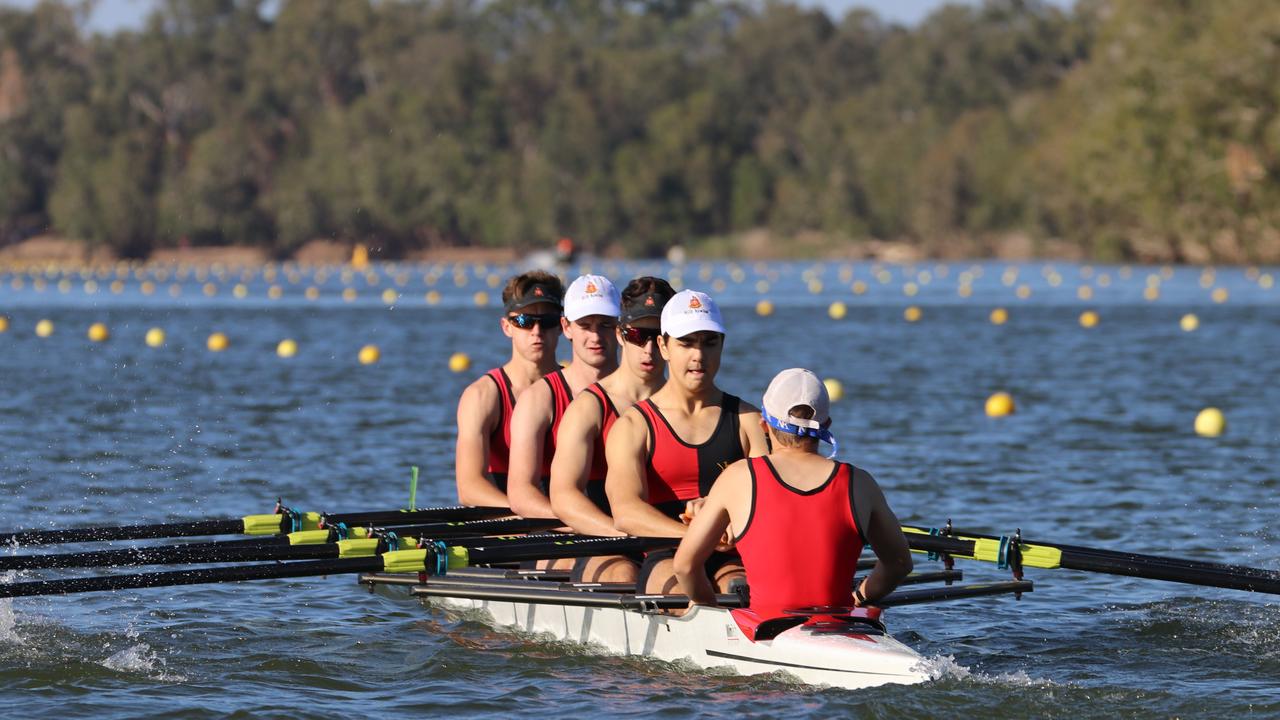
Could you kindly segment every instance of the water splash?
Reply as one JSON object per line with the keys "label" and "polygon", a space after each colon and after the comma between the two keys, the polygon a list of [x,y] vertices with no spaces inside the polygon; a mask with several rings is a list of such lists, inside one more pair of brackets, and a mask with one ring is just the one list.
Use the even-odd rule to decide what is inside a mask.
{"label": "water splash", "polygon": [[[0,599],[0,642],[20,645],[26,643],[18,633],[16,627],[16,615],[14,611],[11,598]],[[0,575],[0,584],[8,584],[14,581],[17,575],[16,571],[8,571]]]}
{"label": "water splash", "polygon": [[913,669],[926,673],[931,681],[952,680],[1020,687],[1049,687],[1055,685],[1051,680],[1034,678],[1022,670],[992,675],[975,671],[957,662],[953,655],[924,657]]}
{"label": "water splash", "polygon": [[185,682],[186,677],[168,672],[165,660],[160,656],[145,642],[141,642],[116,652],[101,662],[103,666],[116,672],[143,675],[151,679],[163,682]]}

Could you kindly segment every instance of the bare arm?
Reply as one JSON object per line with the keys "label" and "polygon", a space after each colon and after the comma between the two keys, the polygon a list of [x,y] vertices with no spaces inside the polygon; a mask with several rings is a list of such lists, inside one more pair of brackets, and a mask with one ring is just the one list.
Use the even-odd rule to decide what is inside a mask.
{"label": "bare arm", "polygon": [[589,470],[592,465],[595,441],[600,434],[603,420],[598,400],[593,394],[584,392],[570,403],[560,424],[557,435],[556,452],[551,465],[550,500],[553,512],[577,533],[606,536],[623,535],[614,526],[612,519],[598,508],[586,494]]}
{"label": "bare arm", "polygon": [[767,437],[764,430],[761,426],[762,415],[759,409],[743,401],[740,406],[739,419],[740,437],[746,457],[751,458],[766,455],[769,451]]}
{"label": "bare arm", "polygon": [[606,445],[607,471],[606,490],[613,514],[614,525],[618,530],[631,535],[659,537],[681,537],[686,529],[684,524],[668,517],[648,503],[645,479],[645,466],[647,458],[648,431],[639,410],[632,408],[623,414],[612,426]]}
{"label": "bare arm", "polygon": [[909,547],[898,520],[886,501],[880,488],[871,475],[861,470],[856,470],[854,497],[855,507],[859,515],[857,519],[867,540],[874,548],[878,561],[874,569],[861,585],[862,592],[870,604],[892,592],[913,568]]}
{"label": "bare arm", "polygon": [[[715,605],[715,592],[703,565],[717,547],[733,519],[731,505],[741,503],[744,482],[749,482],[749,473],[744,462],[737,462],[723,472],[694,516],[674,556],[673,569],[682,591],[689,595],[692,604]],[[747,495],[747,513],[751,499]]]}
{"label": "bare arm", "polygon": [[512,510],[523,517],[538,518],[555,518],[554,513],[549,500],[540,489],[540,473],[543,457],[544,441],[551,424],[554,401],[549,386],[544,382],[536,382],[521,392],[512,415],[510,451],[508,470],[507,494]]}
{"label": "bare arm", "polygon": [[489,437],[498,423],[501,415],[501,397],[495,384],[487,377],[482,377],[467,388],[460,398],[457,411],[457,440],[455,454],[455,478],[459,502],[466,505],[502,507],[508,506],[507,497],[491,480],[486,473],[489,449]]}

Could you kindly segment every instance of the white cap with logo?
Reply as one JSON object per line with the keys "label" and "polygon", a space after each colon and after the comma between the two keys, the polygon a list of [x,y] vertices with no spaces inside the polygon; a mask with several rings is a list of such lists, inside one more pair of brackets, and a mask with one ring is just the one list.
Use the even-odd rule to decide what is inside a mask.
{"label": "white cap with logo", "polygon": [[[834,447],[830,457],[835,457],[837,446],[834,437],[826,427],[830,419],[830,398],[825,385],[812,371],[800,368],[790,368],[779,373],[774,377],[764,395],[762,405],[762,416],[769,425],[778,431],[805,437],[812,437],[829,443]],[[791,410],[797,407],[808,407],[813,411],[811,419],[791,415]]]}
{"label": "white cap with logo", "polygon": [[620,294],[612,282],[602,275],[581,275],[571,283],[564,297],[564,316],[570,323],[591,315],[600,315],[616,318],[621,315]]}
{"label": "white cap with logo", "polygon": [[681,338],[702,331],[707,331],[726,334],[719,308],[709,295],[695,290],[685,289],[674,295],[664,306],[661,316],[661,331],[670,337]]}

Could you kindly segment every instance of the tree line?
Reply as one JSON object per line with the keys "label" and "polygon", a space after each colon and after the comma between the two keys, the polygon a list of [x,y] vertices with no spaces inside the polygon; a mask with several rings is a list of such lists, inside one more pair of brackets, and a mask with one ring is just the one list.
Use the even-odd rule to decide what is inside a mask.
{"label": "tree line", "polygon": [[785,1],[650,0],[161,0],[142,28],[105,34],[88,31],[81,3],[46,0],[30,10],[0,7],[0,243],[51,231],[135,257],[172,245],[256,244],[283,258],[315,237],[375,243],[391,256],[421,248],[456,245],[539,247],[567,234],[589,249],[639,255],[759,229],[783,239],[817,233],[830,248],[875,239],[908,241],[933,254],[1009,233],[1099,259],[1280,261],[1280,86],[1274,80],[1280,56],[1280,6],[1266,0],[1218,0],[1214,2],[1080,0],[1068,10],[1036,0],[990,0],[979,6],[943,6],[913,28],[891,24],[862,9],[838,17]]}

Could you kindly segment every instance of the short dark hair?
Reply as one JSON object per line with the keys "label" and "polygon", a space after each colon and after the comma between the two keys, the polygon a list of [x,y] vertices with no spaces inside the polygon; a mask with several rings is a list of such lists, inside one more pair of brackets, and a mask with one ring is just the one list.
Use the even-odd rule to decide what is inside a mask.
{"label": "short dark hair", "polygon": [[640,276],[631,280],[621,293],[621,307],[624,312],[646,296],[652,294],[663,304],[670,300],[676,293],[667,280],[658,277],[650,276]]}
{"label": "short dark hair", "polygon": [[531,270],[512,277],[507,281],[502,293],[502,299],[504,306],[510,303],[514,299],[525,295],[533,285],[540,284],[545,285],[554,290],[557,297],[563,297],[564,291],[562,282],[559,277],[541,270]]}

